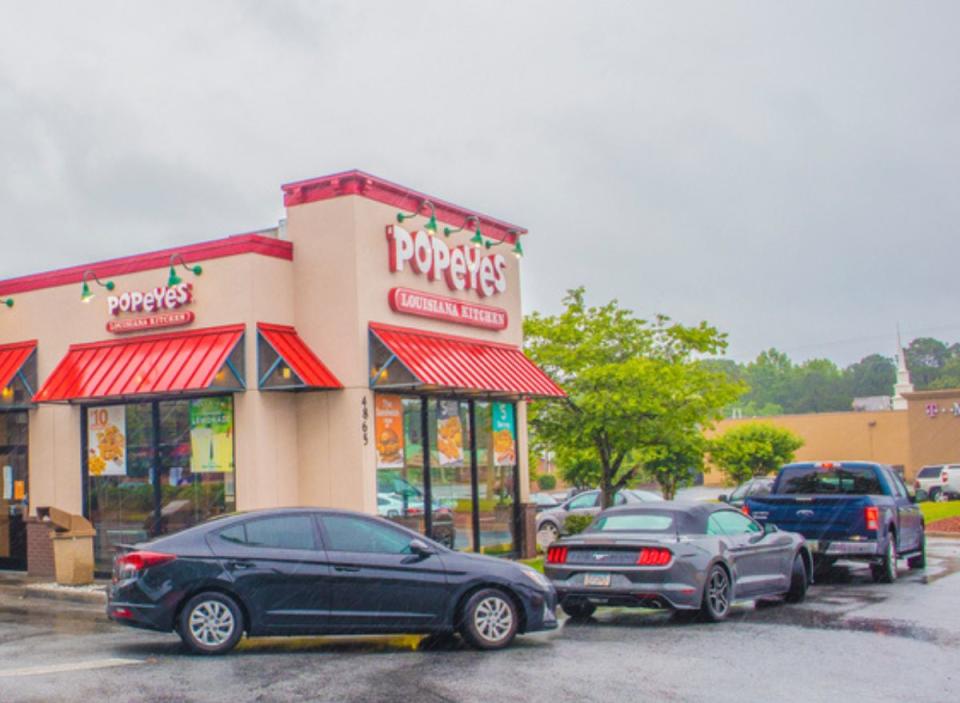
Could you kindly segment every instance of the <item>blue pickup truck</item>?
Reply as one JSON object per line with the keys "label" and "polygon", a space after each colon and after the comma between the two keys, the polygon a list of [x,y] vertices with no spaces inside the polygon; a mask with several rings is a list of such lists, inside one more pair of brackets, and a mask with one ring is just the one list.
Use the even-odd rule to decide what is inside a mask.
{"label": "blue pickup truck", "polygon": [[802,534],[814,555],[815,571],[822,571],[838,559],[868,561],[875,582],[891,583],[897,578],[897,560],[906,556],[910,569],[925,568],[925,540],[923,515],[901,479],[890,467],[878,463],[845,462],[809,462],[789,464],[781,468],[768,496],[747,498],[743,510],[761,524],[772,523],[780,529]]}

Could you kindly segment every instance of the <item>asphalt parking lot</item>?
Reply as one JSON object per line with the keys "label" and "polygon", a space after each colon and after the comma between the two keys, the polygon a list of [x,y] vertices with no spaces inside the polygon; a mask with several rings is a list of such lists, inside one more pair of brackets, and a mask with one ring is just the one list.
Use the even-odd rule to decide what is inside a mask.
{"label": "asphalt parking lot", "polygon": [[419,701],[589,701],[652,700],[677,701],[826,701],[830,700],[955,701],[960,669],[960,540],[929,539],[927,572],[909,572],[903,564],[897,584],[873,585],[865,568],[840,566],[826,580],[811,589],[807,602],[799,606],[748,604],[738,608],[727,622],[716,625],[676,624],[666,615],[624,610],[602,610],[587,624],[566,623],[554,632],[523,637],[510,650],[479,654],[457,643],[424,650],[418,637],[265,639],[244,641],[236,653],[216,659],[185,655],[176,636],[131,630],[108,623],[97,608],[0,598],[0,702],[95,701]]}

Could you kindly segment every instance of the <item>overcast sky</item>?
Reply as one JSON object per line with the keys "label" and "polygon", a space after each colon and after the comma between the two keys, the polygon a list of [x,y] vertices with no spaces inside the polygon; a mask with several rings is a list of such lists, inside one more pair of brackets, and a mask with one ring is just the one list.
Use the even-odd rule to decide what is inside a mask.
{"label": "overcast sky", "polygon": [[898,320],[907,338],[926,333],[953,341],[960,338],[958,299],[960,124],[960,3],[882,2],[451,2],[15,2],[0,0],[0,214],[3,228],[0,276],[7,277],[271,226],[283,213],[279,184],[354,167],[530,228],[523,267],[525,310],[555,311],[566,288],[582,284],[595,303],[614,297],[643,316],[663,312],[690,324],[705,318],[730,334],[730,356],[742,361],[773,345],[796,357],[827,356],[845,365],[874,350],[892,354]]}

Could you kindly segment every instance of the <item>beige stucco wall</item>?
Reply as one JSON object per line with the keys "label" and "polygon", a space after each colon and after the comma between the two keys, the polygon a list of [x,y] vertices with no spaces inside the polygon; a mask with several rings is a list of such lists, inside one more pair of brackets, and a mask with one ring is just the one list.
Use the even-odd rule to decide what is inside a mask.
{"label": "beige stucco wall", "polygon": [[[908,429],[911,439],[911,476],[923,465],[960,462],[960,417],[954,414],[953,407],[955,403],[960,403],[960,389],[948,389],[950,390],[918,392],[904,395],[908,401],[907,415]],[[939,411],[934,418],[927,414],[927,405],[936,405]]]}
{"label": "beige stucco wall", "polygon": [[[777,416],[771,417],[721,421],[709,436],[719,435],[736,426],[746,423],[764,423],[788,429],[803,438],[805,443],[796,453],[796,461],[837,460],[863,460],[905,466],[909,478],[916,469],[912,465],[910,451],[911,444],[906,411],[883,411],[879,412],[843,412]],[[715,467],[711,467],[705,477],[705,485],[724,485],[724,476]]]}

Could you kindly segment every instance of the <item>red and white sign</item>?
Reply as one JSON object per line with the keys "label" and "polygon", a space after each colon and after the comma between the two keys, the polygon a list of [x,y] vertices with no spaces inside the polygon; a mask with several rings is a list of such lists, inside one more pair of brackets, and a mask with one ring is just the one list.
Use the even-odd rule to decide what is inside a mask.
{"label": "red and white sign", "polygon": [[143,330],[181,326],[192,323],[195,318],[194,311],[176,311],[132,318],[126,318],[107,321],[106,328],[108,332],[119,334],[138,332]]}
{"label": "red and white sign", "polygon": [[508,315],[506,310],[494,307],[467,302],[453,298],[426,293],[405,288],[392,288],[388,295],[389,304],[394,312],[423,317],[492,330],[504,330],[508,324]]}
{"label": "red and white sign", "polygon": [[391,272],[402,272],[408,267],[418,274],[426,275],[430,281],[444,280],[449,289],[454,291],[475,290],[480,297],[488,297],[506,291],[506,259],[500,254],[485,255],[481,249],[463,245],[452,248],[440,237],[432,236],[426,231],[409,232],[401,227],[390,225],[386,230],[389,249],[389,266]]}
{"label": "red and white sign", "polygon": [[166,310],[173,310],[193,302],[193,291],[191,283],[180,283],[172,287],[162,286],[145,292],[137,291],[124,292],[118,295],[111,295],[107,297],[108,310],[110,314],[117,315],[128,312],[133,313],[151,313]]}

